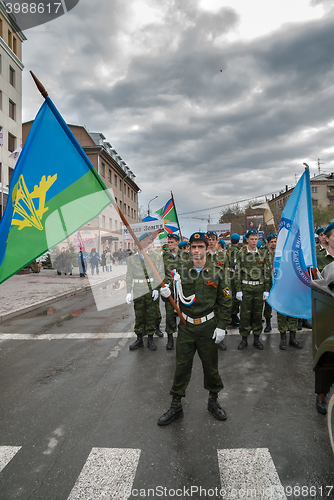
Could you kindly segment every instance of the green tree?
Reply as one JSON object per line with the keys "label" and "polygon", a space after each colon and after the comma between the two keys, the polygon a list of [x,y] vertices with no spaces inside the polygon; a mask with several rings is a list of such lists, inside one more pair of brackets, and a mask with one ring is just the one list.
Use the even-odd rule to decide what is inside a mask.
{"label": "green tree", "polygon": [[325,207],[318,205],[313,205],[313,209],[314,225],[316,229],[323,226],[326,226],[333,220],[334,216],[334,207],[330,207],[330,206]]}

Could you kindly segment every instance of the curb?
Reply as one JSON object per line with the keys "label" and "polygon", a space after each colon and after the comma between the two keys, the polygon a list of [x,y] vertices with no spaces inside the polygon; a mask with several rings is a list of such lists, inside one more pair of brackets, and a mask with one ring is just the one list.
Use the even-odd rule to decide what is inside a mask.
{"label": "curb", "polygon": [[109,278],[94,284],[89,284],[70,291],[61,293],[58,295],[53,296],[30,305],[23,308],[19,309],[0,315],[0,323],[32,311],[57,300],[76,295],[83,293],[95,287],[110,281],[117,279],[125,279],[125,274]]}

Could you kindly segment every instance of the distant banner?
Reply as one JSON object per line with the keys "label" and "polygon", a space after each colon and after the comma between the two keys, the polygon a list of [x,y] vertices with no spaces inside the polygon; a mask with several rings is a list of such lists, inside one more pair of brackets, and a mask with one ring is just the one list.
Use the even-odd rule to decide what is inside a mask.
{"label": "distant banner", "polygon": [[259,230],[264,227],[264,215],[247,215],[246,218],[246,223],[247,231],[250,229],[254,229]]}
{"label": "distant banner", "polygon": [[222,223],[218,224],[208,224],[207,227],[207,231],[215,231],[217,234],[219,239],[230,239],[231,225],[231,223]]}
{"label": "distant banner", "polygon": [[[158,234],[164,231],[164,220],[160,218],[159,219],[130,225],[131,228],[138,239],[142,234],[147,233],[154,235]],[[122,232],[123,236],[123,240],[128,240],[132,241],[133,239],[129,231],[125,225],[123,225]]]}

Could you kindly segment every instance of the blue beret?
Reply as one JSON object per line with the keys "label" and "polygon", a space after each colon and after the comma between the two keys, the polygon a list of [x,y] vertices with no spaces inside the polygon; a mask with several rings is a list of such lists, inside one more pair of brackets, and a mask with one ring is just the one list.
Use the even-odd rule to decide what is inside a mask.
{"label": "blue beret", "polygon": [[221,248],[225,248],[226,246],[226,242],[222,239],[220,239],[218,243],[223,247]]}
{"label": "blue beret", "polygon": [[330,230],[334,229],[334,222],[330,223],[324,230],[323,233],[326,235]]}
{"label": "blue beret", "polygon": [[255,229],[249,229],[246,234],[245,236],[246,236],[247,239],[250,235],[258,235],[258,231]]}
{"label": "blue beret", "polygon": [[257,248],[259,248],[263,245],[262,244],[261,240],[258,240],[257,244]]}
{"label": "blue beret", "polygon": [[243,235],[243,242],[246,242],[246,238],[247,240],[246,235],[247,234]]}
{"label": "blue beret", "polygon": [[198,232],[194,233],[190,236],[189,241],[190,243],[194,241],[198,241],[200,240],[208,242],[207,241],[207,233],[201,232]]}
{"label": "blue beret", "polygon": [[274,233],[267,236],[267,241],[268,243],[273,239],[277,238],[277,235]]}
{"label": "blue beret", "polygon": [[143,240],[144,238],[149,237],[153,240],[154,240],[153,236],[151,235],[147,232],[145,233],[144,233],[138,238],[139,242]]}
{"label": "blue beret", "polygon": [[324,227],[320,227],[322,228],[318,228],[316,231],[316,234],[319,235],[320,233],[324,233],[324,231],[328,228]]}
{"label": "blue beret", "polygon": [[178,245],[179,248],[182,249],[180,248],[184,248],[188,245],[188,241],[180,241]]}
{"label": "blue beret", "polygon": [[218,240],[218,236],[216,232],[214,231],[207,231],[207,236],[211,236],[214,235]]}
{"label": "blue beret", "polygon": [[240,235],[237,233],[233,233],[231,236],[231,242],[234,243],[238,243],[240,239]]}
{"label": "blue beret", "polygon": [[180,240],[180,236],[175,233],[170,233],[169,235],[168,233],[168,238],[173,238],[177,240],[178,241]]}

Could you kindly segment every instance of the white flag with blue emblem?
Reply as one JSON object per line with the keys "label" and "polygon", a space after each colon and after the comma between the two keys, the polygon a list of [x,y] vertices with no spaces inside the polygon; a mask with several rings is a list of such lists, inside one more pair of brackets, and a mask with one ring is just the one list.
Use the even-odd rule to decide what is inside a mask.
{"label": "white flag with blue emblem", "polygon": [[267,302],[277,311],[284,315],[311,320],[312,316],[311,290],[310,285],[311,278],[308,269],[317,267],[312,206],[309,169],[307,167],[290,196],[282,213],[275,254],[273,277],[273,285]]}

